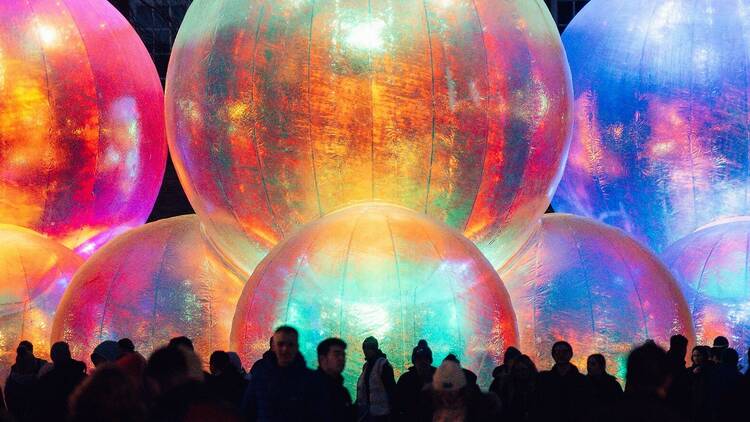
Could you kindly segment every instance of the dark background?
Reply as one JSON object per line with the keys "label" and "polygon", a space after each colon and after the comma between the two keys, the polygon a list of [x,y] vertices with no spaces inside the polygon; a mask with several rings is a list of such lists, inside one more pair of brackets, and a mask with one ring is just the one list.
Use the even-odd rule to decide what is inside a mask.
{"label": "dark background", "polygon": [[[192,0],[109,0],[131,23],[150,52],[163,83],[165,77],[172,44],[185,14]],[[164,180],[154,208],[150,216],[149,221],[185,214],[192,213],[193,211],[182,189],[170,158],[167,164]],[[555,21],[561,33],[576,14],[590,0],[545,0]]]}

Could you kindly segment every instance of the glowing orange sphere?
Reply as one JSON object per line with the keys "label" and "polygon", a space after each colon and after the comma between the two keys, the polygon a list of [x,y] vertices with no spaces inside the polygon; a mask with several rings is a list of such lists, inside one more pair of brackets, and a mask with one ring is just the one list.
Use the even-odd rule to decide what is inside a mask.
{"label": "glowing orange sphere", "polygon": [[363,361],[360,343],[369,335],[376,336],[398,375],[410,366],[411,351],[420,339],[425,339],[431,344],[435,360],[440,361],[449,353],[455,353],[464,365],[477,373],[481,385],[489,386],[493,369],[505,348],[517,343],[516,321],[508,294],[495,270],[476,247],[458,232],[424,215],[399,206],[373,203],[348,207],[309,224],[271,251],[258,267],[248,282],[238,303],[232,329],[232,346],[248,363],[258,359],[268,347],[268,340],[277,325],[290,324],[301,330],[300,349],[309,362],[315,362],[317,343],[329,336],[339,336],[349,344],[345,377],[350,386],[354,386]]}
{"label": "glowing orange sphere", "polygon": [[21,340],[28,340],[32,342],[37,356],[48,356],[50,347],[49,338],[54,315],[65,290],[76,271],[82,263],[82,259],[72,251],[57,242],[30,230],[15,226],[0,224],[0,376],[3,380],[14,360],[16,347]]}
{"label": "glowing orange sphere", "polygon": [[572,95],[569,71],[557,29],[541,0],[492,0],[353,2],[281,0],[213,0],[192,3],[176,40],[167,79],[167,125],[171,152],[188,197],[218,249],[250,273],[268,249],[306,223],[344,206],[374,200],[398,204],[426,214],[462,231],[498,267],[526,240],[532,223],[545,211],[561,174],[569,142]]}
{"label": "glowing orange sphere", "polygon": [[215,257],[203,239],[200,224],[196,216],[182,216],[148,224],[116,238],[91,257],[75,276],[59,307],[52,332],[52,339],[68,341],[75,357],[87,360],[94,347],[102,341],[130,337],[140,352],[146,354],[167,342],[172,337],[184,335],[192,338],[197,353],[207,362],[211,351],[227,348],[234,309],[244,284]]}
{"label": "glowing orange sphere", "polygon": [[83,255],[88,255],[116,234],[145,223],[154,203],[164,170],[167,152],[163,119],[163,93],[155,67],[138,36],[125,19],[105,0],[1,0],[0,6],[0,222],[27,227],[54,238]]}

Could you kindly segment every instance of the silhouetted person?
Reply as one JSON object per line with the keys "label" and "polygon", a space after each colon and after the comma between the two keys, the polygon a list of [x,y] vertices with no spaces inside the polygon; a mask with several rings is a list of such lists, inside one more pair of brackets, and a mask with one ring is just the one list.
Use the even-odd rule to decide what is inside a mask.
{"label": "silhouetted person", "polygon": [[674,412],[678,413],[683,417],[687,417],[690,404],[690,377],[686,367],[685,357],[687,353],[688,339],[681,335],[677,334],[670,337],[670,347],[667,353],[668,368],[671,380],[667,393],[667,402]]}
{"label": "silhouetted person", "polygon": [[170,339],[167,347],[183,347],[191,351],[194,351],[194,347],[193,343],[191,339],[185,336],[180,336]]}
{"label": "silhouetted person", "polygon": [[713,347],[717,348],[726,349],[730,346],[729,342],[727,338],[723,336],[717,336],[713,341]]}
{"label": "silhouetted person", "polygon": [[275,359],[275,354],[273,348],[274,348],[273,341],[274,339],[273,336],[269,339],[269,346],[268,350],[264,352],[261,358],[256,361],[251,365],[250,370],[247,375],[249,379],[255,367],[258,366],[266,365],[269,359]]}
{"label": "silhouetted person", "polygon": [[509,366],[509,372],[505,377],[503,382],[499,383],[499,390],[494,394],[497,394],[502,404],[502,421],[528,422],[537,420],[535,416],[537,414],[536,403],[536,385],[538,374],[537,368],[532,360],[526,355],[521,355],[514,358],[512,365]]}
{"label": "silhouetted person", "polygon": [[327,411],[326,420],[333,422],[350,422],[355,421],[357,412],[349,392],[344,386],[344,379],[342,375],[346,361],[346,350],[347,344],[339,338],[327,338],[317,345],[318,367],[315,373],[316,379],[324,395]]}
{"label": "silhouetted person", "polygon": [[125,422],[140,422],[146,419],[146,409],[132,380],[118,367],[111,363],[100,363],[92,374],[83,381],[74,391],[71,395],[69,405],[71,422],[98,422],[102,421]]}
{"label": "silhouetted person", "polygon": [[489,391],[494,393],[499,396],[502,385],[508,378],[514,359],[521,356],[521,352],[516,348],[510,345],[505,351],[503,359],[503,364],[494,368],[492,375],[493,376],[493,380],[490,386]]}
{"label": "silhouetted person", "polygon": [[33,353],[33,346],[27,341],[22,341],[16,350],[16,357],[15,362],[11,367],[10,373],[6,381],[5,388],[5,399],[8,410],[15,419],[20,422],[31,420],[34,408],[37,402],[36,397],[36,388],[38,380],[38,375],[40,371],[47,363],[46,361],[35,357]]}
{"label": "silhouetted person", "polygon": [[144,378],[151,401],[150,421],[220,420],[239,420],[238,413],[230,407],[217,400],[215,395],[206,386],[200,360],[196,354],[185,347],[171,347],[167,346],[156,350],[149,358],[144,373]]}
{"label": "silhouetted person", "polygon": [[710,402],[711,390],[711,385],[716,378],[714,374],[715,364],[710,360],[711,352],[711,348],[707,346],[695,346],[691,353],[691,357],[692,365],[687,369],[689,380],[690,395],[689,406],[679,412],[683,417],[695,421],[702,420],[708,420],[711,414],[711,406]]}
{"label": "silhouetted person", "polygon": [[434,374],[432,385],[430,389],[432,405],[432,421],[441,422],[483,422],[495,421],[500,415],[499,401],[494,394],[484,394],[468,385],[463,369],[457,361],[445,359]]}
{"label": "silhouetted person", "polygon": [[[461,367],[466,379],[467,388],[476,390],[477,392],[481,391],[477,383],[478,376],[472,371],[466,368]],[[455,354],[450,353],[443,359],[445,360],[452,361],[460,365],[460,362]]]}
{"label": "silhouetted person", "polygon": [[135,346],[131,339],[127,338],[123,338],[117,341],[119,352],[119,356],[121,357],[131,353],[136,353]]}
{"label": "silhouetted person", "polygon": [[211,354],[209,361],[211,375],[207,380],[208,388],[221,399],[225,401],[238,409],[241,405],[242,399],[247,386],[247,381],[244,377],[231,363],[228,353],[221,351],[216,351]]}
{"label": "silhouetted person", "polygon": [[68,405],[68,399],[73,390],[86,378],[86,368],[83,362],[72,359],[68,344],[63,341],[52,344],[50,353],[53,366],[51,370],[39,378],[36,409],[37,420],[63,420],[67,417]]}
{"label": "silhouetted person", "polygon": [[425,388],[431,384],[436,368],[432,366],[433,360],[432,352],[426,340],[419,340],[418,344],[412,350],[411,360],[413,365],[404,373],[400,377],[396,385],[396,411],[398,419],[404,421],[412,421],[420,419],[420,399]]}
{"label": "silhouetted person", "polygon": [[604,356],[600,354],[592,354],[587,359],[587,373],[588,391],[590,394],[590,400],[587,407],[588,411],[588,420],[592,421],[607,420],[611,415],[615,404],[620,400],[623,393],[622,388],[616,378],[606,372],[606,360]]}
{"label": "silhouetted person", "polygon": [[723,349],[720,362],[716,371],[717,379],[717,388],[713,412],[713,418],[717,421],[727,421],[743,413],[743,407],[747,405],[746,401],[749,397],[743,397],[744,389],[743,377],[738,368],[739,356],[736,350],[727,347]]}
{"label": "silhouetted person", "polygon": [[586,377],[579,372],[577,367],[570,362],[573,356],[573,348],[568,342],[558,341],[552,347],[552,356],[555,362],[554,366],[548,371],[544,371],[539,374],[537,385],[537,398],[542,420],[554,420],[562,422],[571,422],[583,420],[584,416],[583,409],[588,400]]}
{"label": "silhouetted person", "polygon": [[107,340],[97,345],[90,356],[91,361],[95,368],[105,363],[113,363],[120,357],[120,348],[117,342],[111,340]]}
{"label": "silhouetted person", "polygon": [[247,373],[244,367],[243,367],[241,359],[237,353],[232,351],[228,351],[227,353],[229,357],[230,363],[237,371],[239,373],[244,377],[245,377]]}
{"label": "silhouetted person", "polygon": [[682,420],[667,406],[665,398],[670,376],[667,354],[664,350],[651,341],[647,342],[631,351],[627,361],[626,384],[624,397],[616,407],[612,420],[619,422],[630,422],[634,421],[651,422],[670,422]]}
{"label": "silhouetted person", "polygon": [[364,341],[362,347],[366,360],[357,384],[357,396],[356,400],[358,411],[358,417],[360,421],[387,421],[395,410],[396,386],[393,369],[386,356],[378,347],[378,341],[373,337],[367,337]]}
{"label": "silhouetted person", "polygon": [[273,353],[254,365],[251,371],[249,384],[243,399],[243,412],[249,421],[318,421],[324,419],[325,412],[322,393],[316,385],[312,370],[307,368],[305,361],[298,349],[298,331],[288,325],[277,328],[273,336]]}

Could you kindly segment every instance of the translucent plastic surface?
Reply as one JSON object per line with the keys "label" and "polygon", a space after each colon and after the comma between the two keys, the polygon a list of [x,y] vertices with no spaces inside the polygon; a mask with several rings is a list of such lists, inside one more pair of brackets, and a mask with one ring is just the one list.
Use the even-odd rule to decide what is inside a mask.
{"label": "translucent plastic surface", "polygon": [[730,346],[736,348],[742,359],[746,360],[745,352],[750,345],[750,283],[748,261],[750,257],[750,218],[746,217],[722,222],[702,229],[678,241],[663,253],[663,260],[673,273],[680,284],[693,317],[698,343],[711,345],[714,338],[720,335],[727,337],[730,341]]}
{"label": "translucent plastic surface", "polygon": [[368,336],[376,336],[398,375],[408,369],[412,349],[422,337],[428,341],[438,362],[450,352],[456,353],[463,365],[475,371],[485,388],[490,383],[492,370],[506,347],[517,343],[516,322],[508,295],[496,272],[475,246],[458,232],[423,215],[397,206],[378,204],[362,204],[338,211],[310,224],[271,251],[249,280],[237,306],[232,329],[232,348],[239,352],[245,362],[254,362],[268,349],[268,340],[276,326],[289,323],[299,329],[301,351],[312,366],[317,362],[316,345],[328,336],[339,336],[348,343],[345,378],[349,387],[353,387],[364,362],[360,344]]}
{"label": "translucent plastic surface", "polygon": [[497,267],[524,243],[532,222],[545,211],[560,177],[569,142],[573,104],[569,72],[556,27],[542,0],[383,0],[379,1],[241,0],[197,0],[192,3],[175,43],[167,80],[167,122],[170,145],[178,172],[191,202],[219,249],[250,273],[267,250],[300,226],[340,207],[371,200],[386,201],[419,211],[461,230]]}
{"label": "translucent plastic surface", "polygon": [[144,224],[151,210],[162,179],[167,152],[163,119],[163,95],[156,69],[138,36],[125,19],[105,0],[1,0],[0,6],[0,222],[31,228],[54,238],[83,255],[88,255],[108,240],[126,229]]}
{"label": "translucent plastic surface", "polygon": [[21,340],[31,340],[36,356],[48,357],[50,346],[49,340],[54,314],[66,288],[82,263],[81,258],[72,251],[58,243],[30,230],[10,225],[0,224],[0,379],[5,379],[11,365],[15,362],[16,348]]}
{"label": "translucent plastic surface", "polygon": [[117,340],[123,337],[131,338],[140,352],[146,355],[175,336],[184,335],[192,339],[197,353],[207,364],[211,351],[227,348],[233,313],[244,283],[221,264],[203,240],[198,218],[194,216],[183,216],[154,222],[120,236],[108,244],[89,259],[77,274],[61,302],[52,331],[52,340],[67,340],[75,357],[88,361],[92,349],[103,340]]}
{"label": "translucent plastic surface", "polygon": [[608,370],[623,381],[625,373],[627,354],[635,344],[651,339],[667,348],[670,336],[679,333],[693,340],[694,334],[689,311],[675,280],[664,265],[649,251],[621,231],[586,218],[563,214],[545,215],[529,242],[508,264],[501,274],[511,296],[518,319],[522,351],[530,355],[541,369],[552,367],[551,347],[556,340],[567,340],[574,348],[574,363],[585,372],[587,356],[593,353],[602,353],[608,361]]}
{"label": "translucent plastic surface", "polygon": [[659,252],[696,229],[721,217],[750,214],[750,141],[750,125],[748,115],[750,48],[750,1],[682,0],[592,0],[575,18],[565,31],[563,38],[572,70],[575,95],[574,135],[567,167],[553,203],[555,210],[592,217],[625,230]]}

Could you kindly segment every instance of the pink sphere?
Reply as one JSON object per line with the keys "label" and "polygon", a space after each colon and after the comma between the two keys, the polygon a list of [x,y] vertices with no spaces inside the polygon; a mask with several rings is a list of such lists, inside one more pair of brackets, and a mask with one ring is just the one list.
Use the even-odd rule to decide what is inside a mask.
{"label": "pink sphere", "polygon": [[662,345],[668,345],[672,334],[682,334],[692,341],[694,333],[689,311],[677,284],[667,268],[647,249],[621,231],[593,220],[566,214],[552,214],[544,216],[528,243],[500,272],[511,296],[518,319],[522,351],[530,355],[542,370],[552,366],[551,347],[556,340],[567,340],[574,348],[574,363],[584,371],[587,355],[601,352],[607,359],[612,373],[622,380],[625,374],[627,354],[635,344],[651,339]]}
{"label": "pink sphere", "polygon": [[32,342],[37,356],[47,357],[50,349],[49,337],[55,312],[66,288],[82,263],[82,259],[72,251],[57,242],[30,230],[10,225],[0,224],[0,379],[4,380],[8,370],[15,360],[15,350],[20,340],[28,340]]}
{"label": "pink sphere", "polygon": [[151,223],[122,235],[112,241],[91,257],[75,276],[59,307],[52,331],[52,340],[66,340],[70,345],[75,357],[86,360],[95,346],[105,340],[117,340],[124,337],[131,338],[140,352],[146,355],[173,337],[184,335],[192,339],[197,353],[207,362],[211,351],[227,348],[234,309],[244,283],[219,261],[204,241],[200,224],[196,216],[183,216]]}
{"label": "pink sphere", "polygon": [[0,163],[0,222],[27,227],[56,239],[83,255],[88,255],[115,235],[145,222],[154,204],[164,170],[167,151],[163,118],[163,92],[155,67],[138,36],[125,19],[106,0],[1,0],[0,5]]}
{"label": "pink sphere", "polygon": [[254,362],[268,349],[268,340],[277,325],[286,324],[296,326],[301,332],[300,350],[311,364],[316,361],[316,345],[327,336],[339,336],[349,344],[345,377],[350,386],[355,382],[364,359],[360,346],[364,338],[371,335],[379,339],[381,348],[389,357],[397,376],[408,369],[412,349],[421,338],[428,341],[438,362],[450,352],[455,353],[466,367],[476,371],[482,384],[489,385],[492,371],[505,348],[517,342],[516,322],[508,295],[495,270],[475,246],[458,232],[422,214],[397,206],[378,203],[367,203],[343,209],[309,224],[271,251],[258,267],[246,285],[237,307],[232,329],[231,344],[246,362]]}

